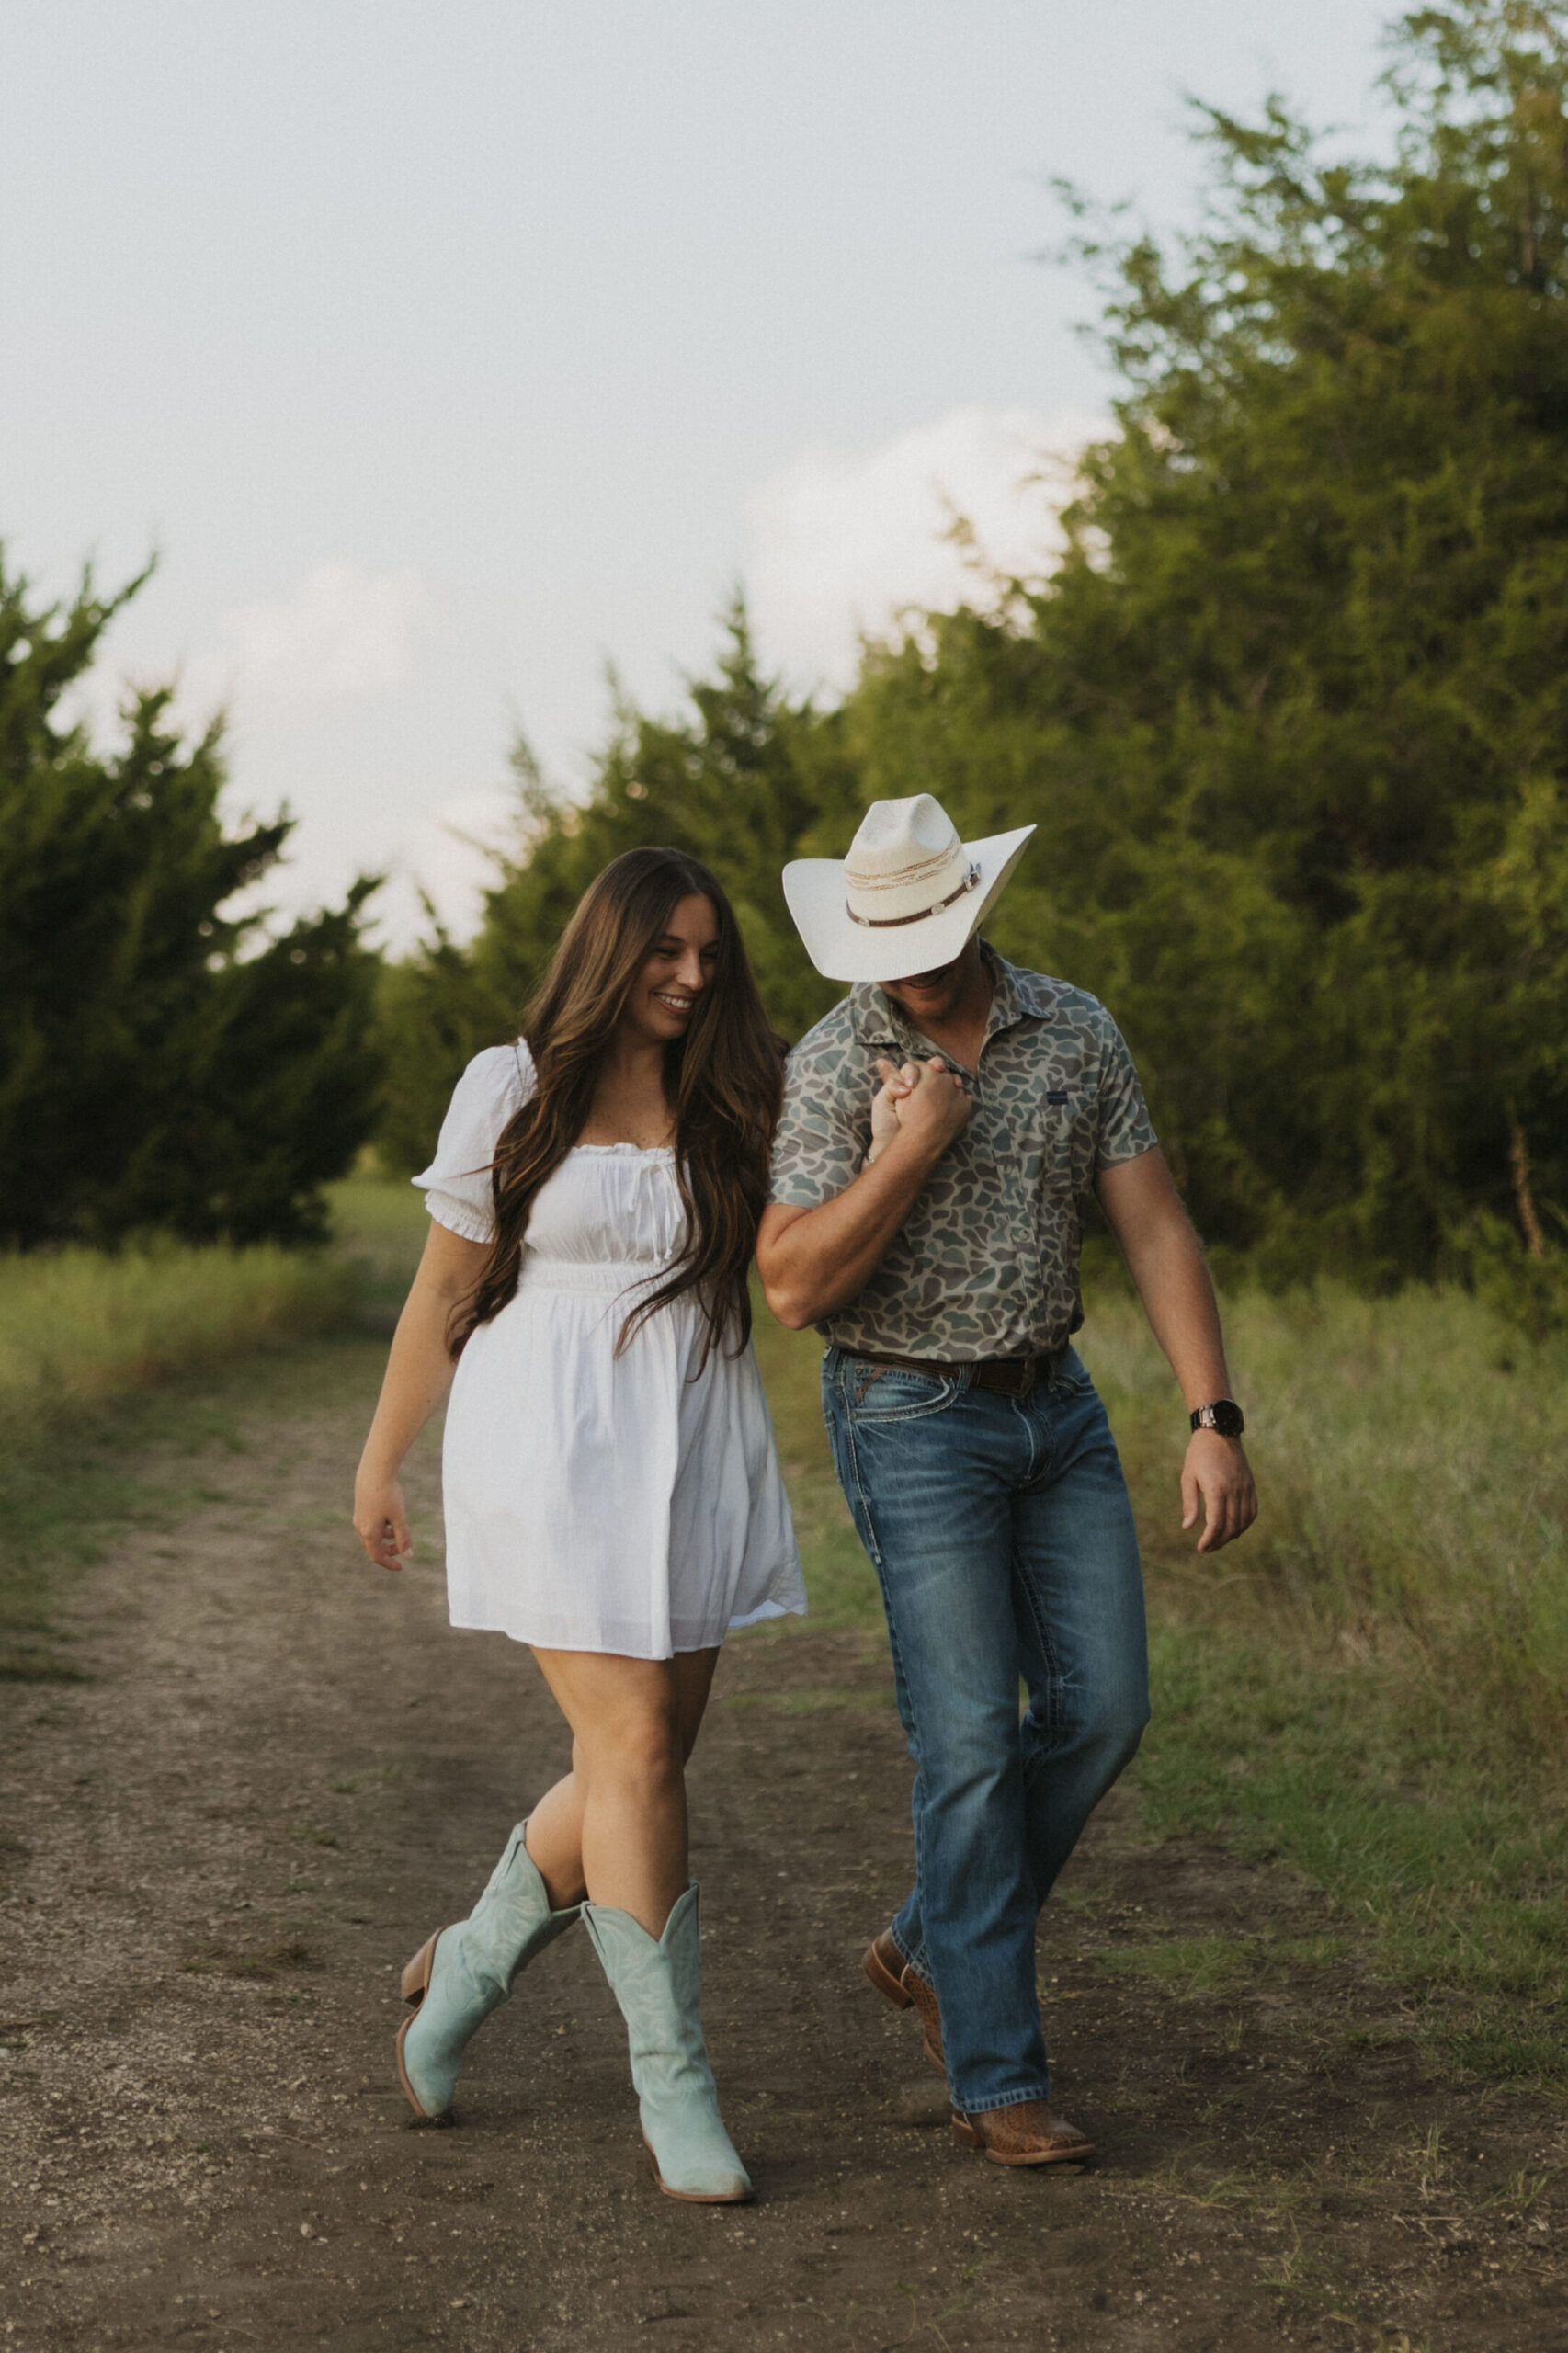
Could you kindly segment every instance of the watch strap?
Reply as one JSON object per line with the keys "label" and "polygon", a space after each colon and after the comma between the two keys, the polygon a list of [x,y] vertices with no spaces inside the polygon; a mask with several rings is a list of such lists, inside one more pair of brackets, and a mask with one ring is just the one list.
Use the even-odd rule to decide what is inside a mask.
{"label": "watch strap", "polygon": [[1245,1427],[1244,1416],[1239,1405],[1231,1398],[1221,1398],[1196,1409],[1189,1415],[1189,1427],[1195,1432],[1201,1428],[1212,1429],[1228,1438],[1241,1438]]}

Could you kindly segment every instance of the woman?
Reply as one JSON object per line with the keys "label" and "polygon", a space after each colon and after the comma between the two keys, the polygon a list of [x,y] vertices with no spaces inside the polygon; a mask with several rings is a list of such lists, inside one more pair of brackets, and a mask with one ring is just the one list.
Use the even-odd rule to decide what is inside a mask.
{"label": "woman", "polygon": [[781,1087],[781,1050],[766,1019],[728,900],[704,866],[669,848],[627,852],[591,884],[568,927],[516,1046],[481,1052],[459,1082],[425,1187],[433,1226],[396,1336],[356,1487],[355,1527],[371,1561],[393,1570],[412,1549],[398,1470],[412,1440],[451,1385],[443,1452],[451,1622],[501,1631],[529,1645],[573,1733],[572,1768],[517,1828],[469,1919],[433,1936],[404,1971],[399,2074],[419,2116],[447,2116],[465,2042],[529,1961],[581,1915],[626,2019],[643,2130],[660,2187],[674,2197],[719,2203],[749,2198],[752,2187],[721,2121],[699,2015],[699,1890],[688,1880],[685,1774],[726,1629],[805,1607],[800,1563],[749,1335],[748,1276]]}

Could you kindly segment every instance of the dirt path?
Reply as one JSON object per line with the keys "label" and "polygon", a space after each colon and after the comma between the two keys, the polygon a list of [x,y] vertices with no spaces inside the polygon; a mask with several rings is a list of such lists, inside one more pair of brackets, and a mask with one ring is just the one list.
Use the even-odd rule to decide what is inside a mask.
{"label": "dirt path", "polygon": [[[1189,1847],[1139,1847],[1126,1808],[1098,1823],[1041,1948],[1062,2101],[1104,2152],[1094,2173],[1006,2173],[955,2150],[915,2032],[863,1986],[858,1959],[899,1892],[908,1856],[907,1771],[879,1644],[858,1634],[764,1633],[728,1647],[695,1777],[696,1869],[706,1888],[708,2023],[729,2121],[762,2193],[753,2210],[684,2209],[656,2196],[641,2158],[619,2025],[585,1938],[555,1946],[472,2048],[457,2131],[409,2130],[390,2063],[399,1964],[430,1928],[467,1906],[518,1813],[562,1762],[561,1732],[527,1658],[500,1639],[451,1634],[434,1568],[381,1583],[359,1563],[343,1521],[345,1489],[381,1354],[358,1341],[307,1354],[239,1383],[244,1450],[201,1455],[206,1497],[169,1528],[134,1529],[83,1586],[75,1609],[90,1682],[5,1693],[1,2347],[10,2348],[519,2348],[985,2347],[1140,2348],[1565,2347],[1562,2120],[1544,2102],[1477,2096],[1422,2072],[1392,1996],[1353,1970],[1279,1972],[1227,1993],[1177,1999],[1139,1967],[1170,1933],[1309,1935],[1319,1915],[1310,1893]],[[426,1447],[413,1477],[424,1528],[433,1527],[435,1458]]]}

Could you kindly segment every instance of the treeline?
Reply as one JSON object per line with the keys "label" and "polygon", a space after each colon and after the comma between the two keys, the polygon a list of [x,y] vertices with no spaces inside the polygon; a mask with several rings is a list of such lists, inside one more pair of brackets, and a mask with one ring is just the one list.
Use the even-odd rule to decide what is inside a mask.
{"label": "treeline", "polygon": [[738,901],[775,1018],[794,1036],[831,1000],[797,948],[777,881],[788,856],[842,853],[868,800],[930,789],[971,835],[1033,818],[1040,828],[993,926],[1003,951],[1104,995],[1134,1043],[1165,1145],[1204,1233],[1280,1277],[1331,1265],[1374,1281],[1426,1273],[1507,1233],[1539,1254],[1560,1234],[1554,1205],[1568,1197],[1568,9],[1461,0],[1402,20],[1391,74],[1403,128],[1392,163],[1323,162],[1308,131],[1277,104],[1256,124],[1207,114],[1210,199],[1204,228],[1175,253],[1079,222],[1078,249],[1106,281],[1106,331],[1121,382],[1115,437],[1089,454],[1062,563],[1044,583],[1011,583],[997,616],[960,611],[867,655],[855,690],[827,710],[796,705],[761,678],[739,614],[723,661],[678,721],[622,715],[584,806],[553,801],[525,776],[523,850],[499,880],[470,950],[442,940],[387,978],[388,1151],[410,1167],[426,1154],[449,1080],[472,1047],[506,1032],[582,883],[608,857],[637,841],[674,840],[710,859]]}
{"label": "treeline", "polygon": [[[381,973],[373,1027],[358,901],[252,960],[221,924],[222,899],[281,845],[277,827],[224,843],[210,818],[218,745],[172,746],[157,697],[133,713],[131,756],[105,769],[45,729],[21,758],[19,801],[60,811],[54,906],[91,911],[108,888],[109,941],[64,947],[45,907],[0,952],[40,977],[69,954],[70,988],[6,1023],[28,1079],[0,1081],[0,1113],[23,1153],[32,1235],[113,1228],[123,1170],[138,1206],[172,1190],[190,1231],[309,1229],[317,1184],[374,1124],[390,1162],[410,1169],[426,1158],[453,1075],[474,1049],[508,1033],[581,887],[609,857],[637,842],[675,841],[711,861],[736,899],[774,1018],[793,1038],[833,1000],[797,945],[778,882],[789,857],[841,854],[870,798],[932,790],[970,835],[1033,818],[1040,830],[992,927],[1003,951],[1103,995],[1134,1044],[1165,1146],[1205,1234],[1278,1279],[1328,1266],[1374,1284],[1506,1256],[1549,1263],[1568,1195],[1568,6],[1454,0],[1403,18],[1392,51],[1402,136],[1392,162],[1332,162],[1281,105],[1253,123],[1204,116],[1211,167],[1204,226],[1173,251],[1078,214],[1075,250],[1104,284],[1105,332],[1121,387],[1113,436],[1088,455],[1058,565],[867,653],[854,690],[831,708],[794,700],[761,674],[739,609],[714,674],[673,719],[621,710],[581,801],[549,793],[518,746],[519,833],[471,944],[441,937]],[[192,1008],[184,1028],[120,983],[151,935],[112,858],[67,847],[96,791],[130,843],[140,809],[184,795],[192,862],[172,902],[170,1000]],[[97,1173],[85,1189],[21,1132],[51,1084],[65,1086]],[[162,1175],[182,1101],[210,1142],[221,1180]],[[0,765],[10,760],[16,665],[0,671]]]}
{"label": "treeline", "polygon": [[131,694],[116,749],[95,748],[85,725],[62,719],[62,703],[88,669],[106,627],[140,582],[101,599],[89,580],[67,608],[45,607],[0,565],[0,1241],[22,1249],[68,1242],[110,1246],[130,1236],[165,1232],[195,1242],[310,1242],[325,1232],[321,1186],[347,1168],[378,1116],[381,1052],[375,1033],[376,961],[360,936],[372,880],[360,881],[341,906],[300,921],[278,938],[233,911],[233,901],[277,862],[291,828],[288,819],[226,831],[217,806],[225,778],[221,725],[185,744],[170,722],[167,689]]}

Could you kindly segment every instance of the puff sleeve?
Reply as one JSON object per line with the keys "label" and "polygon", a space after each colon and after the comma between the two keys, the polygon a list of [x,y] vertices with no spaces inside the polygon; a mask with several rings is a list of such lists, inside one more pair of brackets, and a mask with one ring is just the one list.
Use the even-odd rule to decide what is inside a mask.
{"label": "puff sleeve", "polygon": [[426,1192],[427,1211],[437,1222],[463,1238],[481,1245],[492,1242],[495,1232],[490,1171],[498,1137],[511,1118],[534,1092],[536,1074],[526,1045],[519,1040],[516,1045],[485,1049],[472,1061],[458,1082],[441,1128],[436,1152],[429,1166],[411,1180]]}

